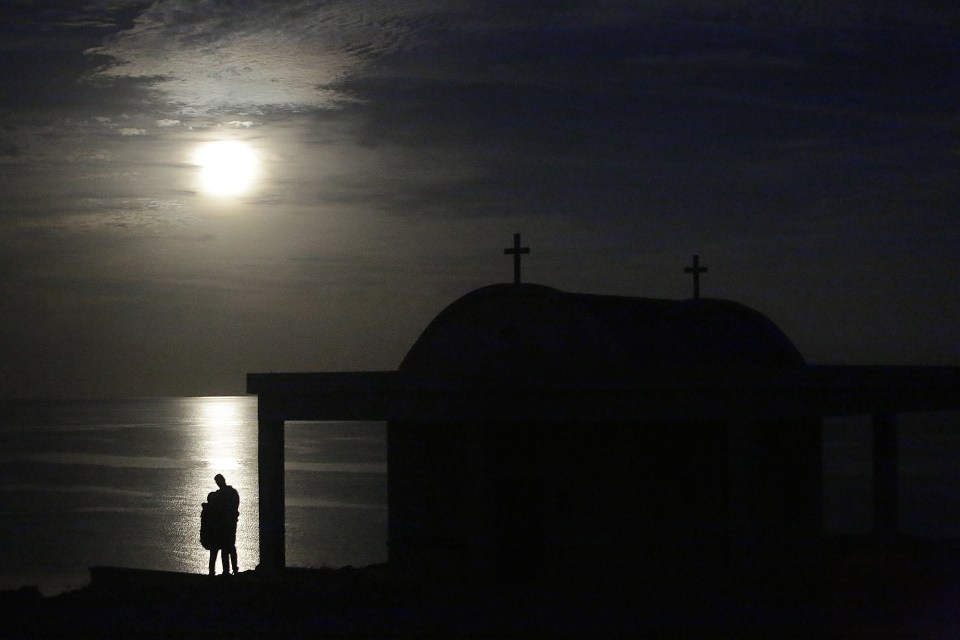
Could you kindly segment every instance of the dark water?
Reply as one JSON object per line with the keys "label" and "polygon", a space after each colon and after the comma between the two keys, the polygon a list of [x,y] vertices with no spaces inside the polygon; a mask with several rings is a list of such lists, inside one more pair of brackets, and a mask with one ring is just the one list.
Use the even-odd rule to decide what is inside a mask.
{"label": "dark water", "polygon": [[[108,401],[7,403],[0,406],[0,590],[33,583],[47,594],[81,586],[88,581],[88,566],[106,565],[205,573],[208,553],[199,546],[199,509],[208,492],[214,490],[213,475],[221,472],[242,496],[237,544],[241,571],[254,568],[258,562],[256,447],[256,397],[211,397]],[[291,423],[286,428],[287,559],[290,566],[356,566],[386,561],[386,455],[385,426],[381,423]]]}
{"label": "dark water", "polygon": [[[960,538],[960,414],[953,412],[919,414],[901,414],[898,419],[900,513],[899,528],[902,533],[933,538]],[[825,420],[824,425],[824,526],[827,533],[865,533],[872,527],[872,434],[870,417],[863,417]]]}
{"label": "dark water", "polygon": [[[208,397],[111,401],[0,403],[0,590],[34,583],[48,594],[85,585],[88,566],[107,565],[204,573],[208,556],[198,542],[199,506],[214,486],[213,475],[221,472],[241,494],[238,550],[241,570],[253,569],[258,561],[256,453],[256,397]],[[290,566],[359,566],[387,560],[386,436],[384,423],[329,423],[288,423],[286,430],[286,495],[287,559]],[[900,416],[901,531],[933,537],[960,537],[960,415],[953,413]],[[824,426],[825,532],[830,533],[865,533],[871,526],[871,442],[869,417],[827,421]]]}

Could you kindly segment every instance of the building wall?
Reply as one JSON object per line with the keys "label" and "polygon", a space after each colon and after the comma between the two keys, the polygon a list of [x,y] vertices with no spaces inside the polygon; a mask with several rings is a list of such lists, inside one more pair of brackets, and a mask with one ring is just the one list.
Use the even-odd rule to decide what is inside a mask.
{"label": "building wall", "polygon": [[730,424],[728,435],[730,469],[729,473],[730,497],[729,535],[731,544],[731,561],[733,565],[746,571],[808,563],[816,558],[822,536],[823,516],[822,477],[822,427],[819,419],[794,419],[792,420],[739,422]]}
{"label": "building wall", "polygon": [[413,579],[519,584],[637,586],[729,570],[733,565],[766,564],[800,556],[815,547],[820,535],[819,424],[799,421],[787,424],[702,422],[620,423],[435,423],[393,422],[388,426],[391,565]]}

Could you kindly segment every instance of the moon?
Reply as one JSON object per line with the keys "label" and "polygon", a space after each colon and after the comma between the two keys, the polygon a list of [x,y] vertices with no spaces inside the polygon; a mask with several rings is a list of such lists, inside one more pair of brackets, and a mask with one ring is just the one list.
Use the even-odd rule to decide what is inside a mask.
{"label": "moon", "polygon": [[199,182],[200,191],[207,195],[224,198],[238,197],[247,193],[253,188],[259,173],[259,161],[256,153],[250,145],[242,141],[230,140],[218,140],[200,145],[194,155],[194,162],[200,167]]}

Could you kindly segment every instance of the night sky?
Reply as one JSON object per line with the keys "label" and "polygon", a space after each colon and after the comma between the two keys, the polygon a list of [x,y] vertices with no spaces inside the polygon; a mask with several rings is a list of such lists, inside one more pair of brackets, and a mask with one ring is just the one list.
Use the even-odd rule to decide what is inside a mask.
{"label": "night sky", "polygon": [[523,264],[523,279],[569,291],[672,298],[691,296],[691,278],[682,271],[696,252],[707,267],[701,293],[746,303],[771,317],[812,362],[828,364],[960,364],[960,207],[960,3],[955,0],[649,0],[298,0],[286,2],[263,0],[3,0],[0,17],[0,398],[110,397],[244,393],[245,372],[394,369],[427,323],[447,304],[478,286],[512,280],[512,260],[502,253],[518,231],[532,251]]}

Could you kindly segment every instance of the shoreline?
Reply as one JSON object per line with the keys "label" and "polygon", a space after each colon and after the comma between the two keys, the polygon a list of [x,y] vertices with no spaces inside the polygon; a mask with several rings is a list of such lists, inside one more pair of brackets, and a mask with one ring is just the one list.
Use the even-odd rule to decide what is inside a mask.
{"label": "shoreline", "polygon": [[93,566],[89,586],[46,598],[33,586],[0,593],[0,606],[4,613],[0,631],[9,636],[55,637],[61,634],[112,637],[134,634],[251,637],[269,634],[290,637],[361,635],[366,637],[432,635],[472,635],[641,633],[656,636],[696,635],[708,637],[735,633],[742,637],[813,637],[827,633],[855,637],[903,637],[957,630],[952,608],[960,595],[960,540],[934,541],[901,537],[893,546],[882,546],[870,537],[844,537],[825,541],[822,560],[816,570],[788,576],[778,571],[688,582],[681,588],[665,588],[655,581],[641,592],[627,593],[620,589],[603,592],[506,586],[472,590],[459,585],[408,585],[394,579],[387,565],[315,569],[287,569],[273,576],[250,570],[233,577]]}

